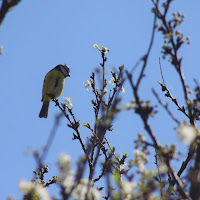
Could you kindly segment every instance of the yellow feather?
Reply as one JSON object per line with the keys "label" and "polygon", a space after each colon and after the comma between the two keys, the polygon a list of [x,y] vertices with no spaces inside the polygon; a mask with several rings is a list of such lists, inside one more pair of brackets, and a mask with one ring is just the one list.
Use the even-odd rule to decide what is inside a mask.
{"label": "yellow feather", "polygon": [[58,98],[62,93],[64,86],[65,81],[65,77],[62,72],[54,68],[50,72],[49,71],[45,77],[43,85],[42,99],[43,105],[40,112],[39,117],[42,118],[47,118],[48,116],[48,111],[49,105],[51,100],[54,99]]}

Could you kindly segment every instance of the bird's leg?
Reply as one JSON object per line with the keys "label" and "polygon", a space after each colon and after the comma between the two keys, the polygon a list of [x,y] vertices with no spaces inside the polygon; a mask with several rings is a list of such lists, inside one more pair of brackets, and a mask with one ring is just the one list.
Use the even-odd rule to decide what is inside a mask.
{"label": "bird's leg", "polygon": [[49,93],[46,94],[53,100],[55,99],[55,96],[51,94],[47,94]]}
{"label": "bird's leg", "polygon": [[59,104],[58,99],[53,98],[53,99],[51,100],[55,102],[55,106],[59,106]]}

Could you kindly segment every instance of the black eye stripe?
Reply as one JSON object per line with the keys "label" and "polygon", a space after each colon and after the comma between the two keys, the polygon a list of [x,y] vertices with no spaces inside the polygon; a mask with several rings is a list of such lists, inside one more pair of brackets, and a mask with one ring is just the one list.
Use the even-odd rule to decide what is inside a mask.
{"label": "black eye stripe", "polygon": [[67,71],[65,67],[61,67],[61,70],[64,72],[62,73],[67,73]]}
{"label": "black eye stripe", "polygon": [[70,71],[69,67],[65,64],[60,64],[55,67],[55,68],[63,73],[64,76],[66,77],[70,75]]}
{"label": "black eye stripe", "polygon": [[67,66],[63,65],[61,65],[60,68],[61,71],[66,77],[69,73],[69,68]]}

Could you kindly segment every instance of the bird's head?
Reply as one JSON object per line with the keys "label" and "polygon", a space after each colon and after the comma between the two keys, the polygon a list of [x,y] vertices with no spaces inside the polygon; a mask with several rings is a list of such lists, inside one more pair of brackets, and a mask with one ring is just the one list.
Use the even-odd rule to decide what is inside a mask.
{"label": "bird's head", "polygon": [[56,69],[60,70],[63,74],[65,77],[70,77],[70,70],[68,66],[69,65],[64,64],[60,64],[56,66]]}

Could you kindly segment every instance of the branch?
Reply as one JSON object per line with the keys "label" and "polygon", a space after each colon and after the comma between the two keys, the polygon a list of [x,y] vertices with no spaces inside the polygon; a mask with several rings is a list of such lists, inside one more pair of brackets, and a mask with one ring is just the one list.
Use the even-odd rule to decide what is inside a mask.
{"label": "branch", "polygon": [[165,109],[168,113],[171,118],[179,125],[180,123],[171,112],[168,107],[168,104],[165,104],[164,106],[164,104],[161,100],[158,95],[155,91],[156,90],[152,89],[153,94],[154,94],[158,101],[161,106],[165,108]]}
{"label": "branch", "polygon": [[[184,187],[183,189],[182,184],[178,176],[176,176],[174,171],[171,166],[170,163],[167,163],[167,166],[172,177],[174,182],[175,182],[178,188],[178,190],[180,194],[183,198],[188,200],[192,200],[184,190]],[[170,193],[169,187],[168,190]]]}
{"label": "branch", "polygon": [[[179,34],[181,33],[177,31],[175,31],[176,27],[182,23],[185,16],[178,13],[177,16],[174,13],[173,16],[174,18],[168,21],[167,22],[166,16],[168,12],[170,4],[173,0],[167,0],[167,2],[162,4],[164,8],[163,15],[162,12],[159,10],[158,1],[156,2],[153,0],[152,1],[154,5],[153,11],[158,19],[160,19],[161,23],[161,25],[156,27],[158,27],[158,31],[161,31],[165,39],[165,43],[163,47],[162,48],[163,57],[169,56],[170,62],[173,65],[177,72],[180,78],[182,86],[186,105],[188,105],[189,99],[188,96],[187,88],[182,71],[181,63],[182,59],[178,57],[178,51],[180,47],[184,44],[183,34]],[[190,122],[193,126],[195,124],[195,120],[192,114],[192,109],[188,106],[188,109]]]}
{"label": "branch", "polygon": [[155,30],[156,24],[156,22],[157,18],[155,14],[154,19],[152,33],[150,43],[146,54],[143,58],[144,63],[143,64],[142,71],[141,69],[140,75],[136,84],[136,89],[138,90],[139,85],[141,81],[144,76],[144,72],[147,64],[148,58],[150,54],[150,52],[152,48],[153,43],[155,35],[155,32],[156,28]]}
{"label": "branch", "polygon": [[22,0],[3,0],[0,11],[0,25],[1,25],[3,20],[5,17],[5,16],[9,10],[20,2]]}
{"label": "branch", "polygon": [[139,108],[139,110],[141,110],[141,112],[139,112],[139,114],[144,124],[144,127],[147,132],[151,138],[153,142],[155,148],[158,149],[159,149],[159,145],[156,138],[149,125],[148,122],[147,118],[142,111],[141,101],[140,100],[138,94],[137,88],[138,87],[134,86],[132,79],[132,75],[130,74],[126,71],[127,76],[131,85],[132,91],[133,89],[133,94],[136,100],[136,103]]}
{"label": "branch", "polygon": [[89,166],[91,166],[91,162],[87,151],[83,142],[81,138],[80,133],[78,129],[79,125],[80,125],[78,120],[77,122],[75,118],[75,117],[72,111],[72,109],[68,108],[68,110],[74,121],[75,122],[72,122],[68,114],[67,115],[65,111],[66,107],[63,106],[63,109],[60,105],[57,99],[53,99],[52,101],[56,103],[56,106],[58,106],[60,110],[61,110],[64,115],[68,120],[70,124],[67,125],[74,130],[76,130],[74,131],[78,134],[76,136],[74,133],[74,139],[78,139],[81,145],[86,157],[88,161]]}
{"label": "branch", "polygon": [[[40,156],[39,152],[35,151],[34,153],[34,157],[36,160],[38,166],[36,167],[38,168],[42,168],[44,164],[45,163],[43,163],[46,157],[51,146],[56,133],[56,131],[59,125],[59,120],[60,122],[61,115],[58,115],[55,120],[55,122],[50,134],[46,144],[44,147],[42,152]],[[35,171],[37,171],[36,169]]]}
{"label": "branch", "polygon": [[200,193],[199,189],[200,185],[199,180],[200,164],[200,145],[198,145],[196,155],[194,166],[194,168],[193,168],[191,173],[191,177],[190,181],[191,179],[190,195],[192,198],[193,199],[199,199]]}
{"label": "branch", "polygon": [[128,79],[130,83],[131,87],[133,91],[133,96],[135,97],[136,103],[138,107],[138,110],[142,111],[139,114],[144,124],[144,126],[147,132],[150,136],[156,149],[160,148],[159,147],[157,140],[150,127],[148,123],[147,118],[142,112],[143,111],[142,108],[141,102],[139,98],[138,91],[139,86],[143,77],[144,77],[144,72],[146,68],[148,59],[153,43],[155,35],[155,31],[156,21],[157,18],[155,14],[154,17],[154,19],[152,32],[151,39],[146,55],[143,58],[143,66],[140,73],[139,77],[135,85],[134,84],[132,78],[132,74],[130,74],[127,70],[126,72]]}

